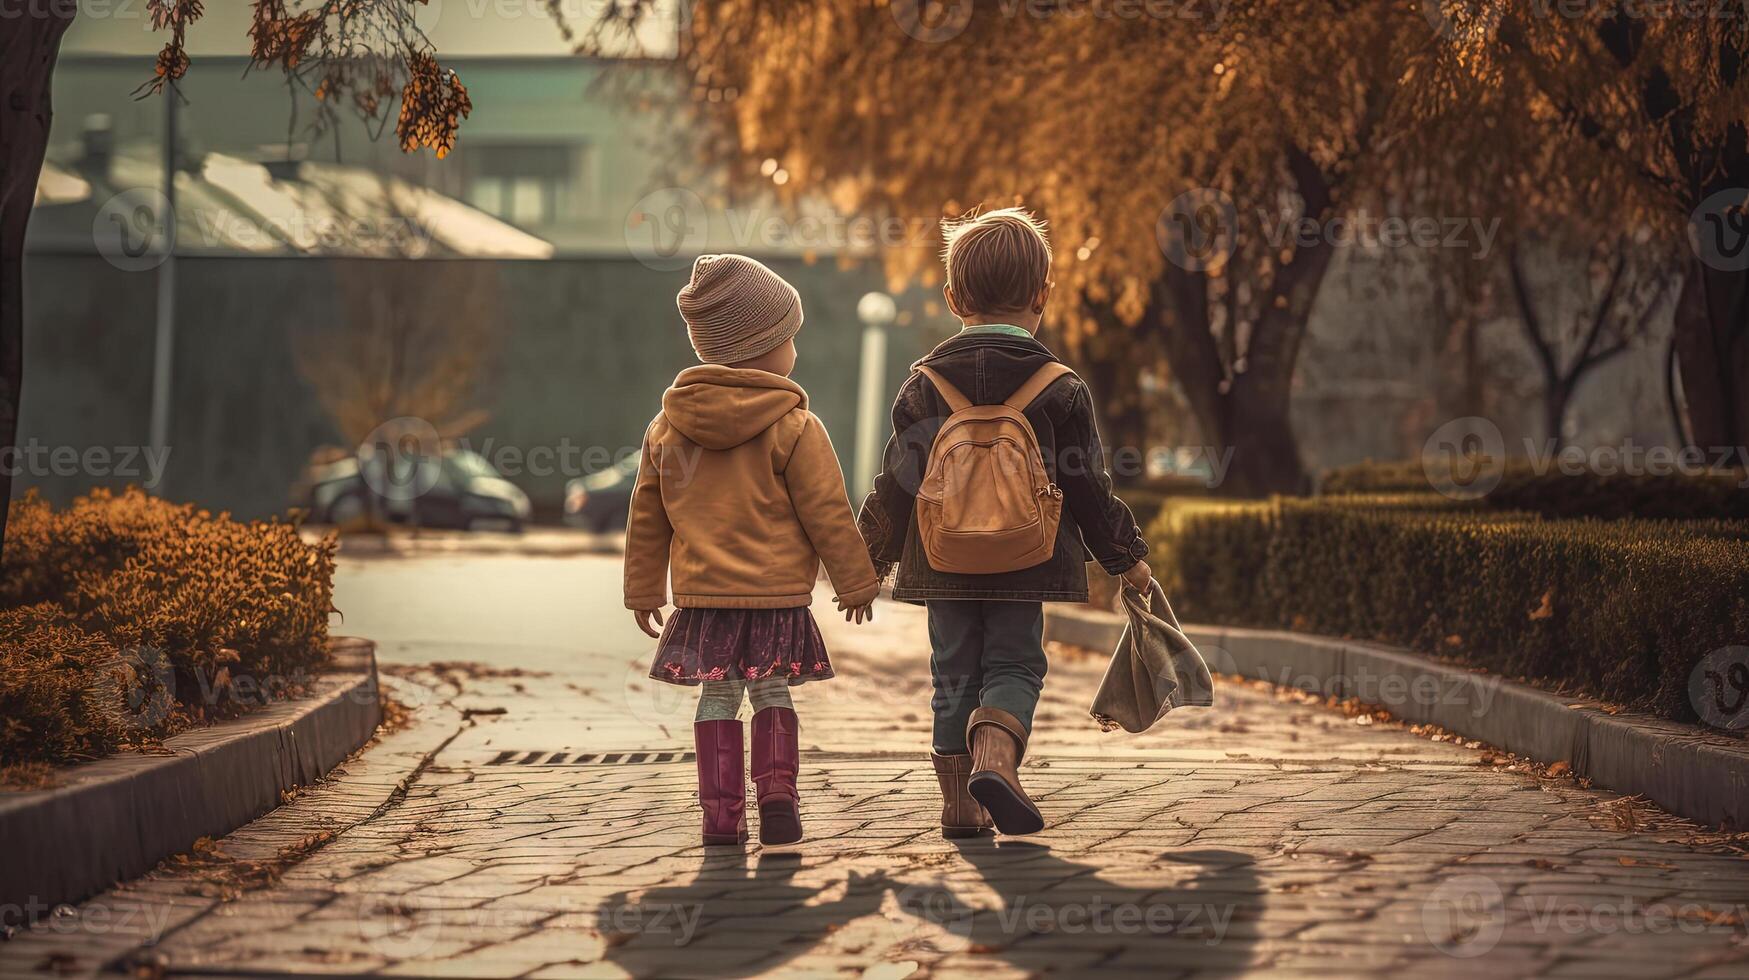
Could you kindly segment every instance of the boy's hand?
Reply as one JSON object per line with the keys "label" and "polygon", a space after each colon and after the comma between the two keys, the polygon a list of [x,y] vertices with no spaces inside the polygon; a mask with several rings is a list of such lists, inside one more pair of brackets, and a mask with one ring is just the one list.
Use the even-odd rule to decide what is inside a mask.
{"label": "boy's hand", "polygon": [[1138,560],[1135,565],[1123,573],[1122,577],[1126,584],[1145,595],[1151,592],[1152,573],[1148,563]]}
{"label": "boy's hand", "polygon": [[656,628],[663,625],[663,617],[660,608],[652,610],[634,610],[633,614],[639,628],[648,635],[654,638],[660,638],[662,632],[651,625],[652,617]]}
{"label": "boy's hand", "polygon": [[873,615],[873,599],[866,603],[858,606],[847,606],[840,603],[839,608],[844,614],[847,623],[852,623],[859,625],[866,621],[872,623]]}

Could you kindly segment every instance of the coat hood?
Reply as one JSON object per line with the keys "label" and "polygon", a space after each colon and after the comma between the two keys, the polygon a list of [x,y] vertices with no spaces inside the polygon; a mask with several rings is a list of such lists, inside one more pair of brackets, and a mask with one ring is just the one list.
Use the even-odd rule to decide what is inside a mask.
{"label": "coat hood", "polygon": [[682,434],[706,449],[727,450],[753,439],[791,411],[808,406],[805,390],[786,377],[759,370],[709,364],[683,370],[662,397],[663,412],[669,423]]}

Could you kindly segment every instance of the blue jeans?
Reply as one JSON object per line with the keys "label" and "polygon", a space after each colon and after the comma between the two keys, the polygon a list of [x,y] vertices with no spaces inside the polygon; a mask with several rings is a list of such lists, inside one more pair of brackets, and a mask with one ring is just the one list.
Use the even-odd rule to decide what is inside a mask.
{"label": "blue jeans", "polygon": [[1042,644],[1043,611],[1041,602],[994,600],[930,600],[926,603],[932,652],[931,665],[934,692],[931,703],[934,718],[933,749],[939,755],[968,753],[966,727],[973,711],[980,706],[998,708],[1014,715],[1029,732],[1048,665]]}

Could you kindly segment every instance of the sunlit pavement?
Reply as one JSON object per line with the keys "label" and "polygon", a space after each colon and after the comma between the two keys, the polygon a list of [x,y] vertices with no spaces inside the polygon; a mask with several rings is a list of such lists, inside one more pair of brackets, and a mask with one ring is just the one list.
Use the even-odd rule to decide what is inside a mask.
{"label": "sunlit pavement", "polygon": [[1145,976],[1398,973],[1507,976],[1742,977],[1749,969],[1749,864],[1654,810],[1558,779],[1498,766],[1482,752],[1253,687],[1222,685],[1214,709],[1184,709],[1144,736],[1101,733],[1085,714],[1102,659],[1055,650],[1026,778],[1050,825],[1029,839],[945,842],[934,828],[938,802],[927,756],[927,651],[921,610],[882,601],[872,627],[834,622],[824,586],[815,605],[840,677],[800,688],[804,843],[780,849],[700,847],[689,734],[694,693],[643,679],[651,646],[619,606],[619,559],[535,537],[524,542],[464,541],[372,557],[349,546],[338,577],[336,632],[375,637],[389,685],[413,716],[330,779],[210,849],[68,911],[0,946],[0,971],[90,973],[108,965],[213,975],[296,973],[462,976],[1014,976],[1054,972]]}

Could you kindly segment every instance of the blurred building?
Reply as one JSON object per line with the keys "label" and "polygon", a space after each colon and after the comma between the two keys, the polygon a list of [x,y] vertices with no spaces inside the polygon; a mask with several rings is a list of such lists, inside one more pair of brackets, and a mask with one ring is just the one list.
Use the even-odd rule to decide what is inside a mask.
{"label": "blurred building", "polygon": [[[607,89],[603,63],[546,50],[506,57],[492,51],[531,47],[513,38],[482,44],[468,4],[437,7],[455,47],[436,34],[475,104],[456,151],[446,159],[400,152],[393,139],[344,114],[319,131],[309,129],[313,99],[292,97],[279,74],[255,71],[224,34],[244,27],[230,9],[191,31],[193,61],[176,114],[176,330],[168,466],[157,492],[254,517],[280,511],[311,452],[349,440],[309,372],[325,370],[311,345],[337,323],[363,330],[412,300],[438,317],[491,320],[452,331],[456,344],[491,339],[479,358],[492,366],[469,445],[490,447],[512,460],[554,460],[509,473],[548,515],[556,510],[567,478],[603,465],[596,447],[615,454],[635,447],[673,374],[694,362],[672,300],[695,253],[730,248],[764,257],[802,291],[808,325],[796,374],[849,462],[860,339],[856,298],[886,283],[871,249],[845,241],[758,234],[761,221],[778,213],[758,204],[726,210],[709,189],[711,175],[670,157],[661,116],[637,104],[635,87],[662,98],[668,72],[658,61],[635,72],[633,98]],[[31,255],[21,442],[45,448],[142,447],[151,396],[157,254],[150,238],[160,206],[167,111],[164,97],[134,98],[160,40],[129,21],[81,17],[71,32],[55,78],[55,124],[27,245]],[[900,323],[886,361],[891,380],[950,328],[915,294],[901,297]],[[142,482],[143,475],[72,466],[21,473],[15,484],[64,499],[95,485]],[[559,34],[532,14],[508,24],[552,46]]]}

